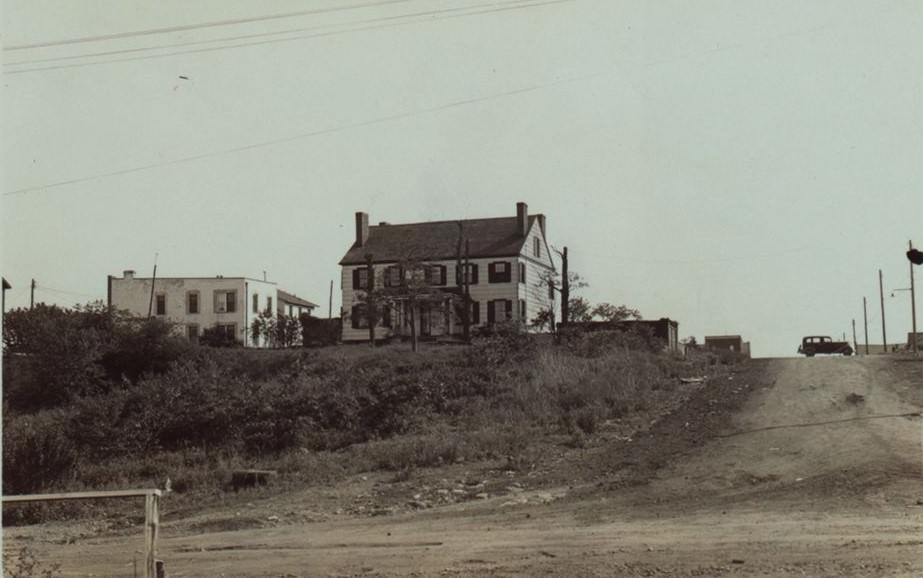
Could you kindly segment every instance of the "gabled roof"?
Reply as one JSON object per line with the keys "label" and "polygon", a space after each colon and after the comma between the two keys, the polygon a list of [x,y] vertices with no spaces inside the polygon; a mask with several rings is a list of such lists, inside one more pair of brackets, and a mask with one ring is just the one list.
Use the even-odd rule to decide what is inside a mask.
{"label": "gabled roof", "polygon": [[304,307],[317,308],[317,305],[290,293],[281,290],[277,290],[277,294],[279,302]]}
{"label": "gabled roof", "polygon": [[[507,217],[428,222],[411,224],[384,224],[369,227],[368,237],[363,246],[357,246],[355,242],[341,260],[339,265],[353,265],[365,263],[367,255],[371,255],[374,262],[395,262],[408,259],[431,261],[456,259],[460,233],[463,239],[462,252],[466,251],[463,243],[469,240],[469,258],[518,256],[526,239],[518,232],[517,217]],[[529,216],[529,228],[533,226],[538,216]]]}

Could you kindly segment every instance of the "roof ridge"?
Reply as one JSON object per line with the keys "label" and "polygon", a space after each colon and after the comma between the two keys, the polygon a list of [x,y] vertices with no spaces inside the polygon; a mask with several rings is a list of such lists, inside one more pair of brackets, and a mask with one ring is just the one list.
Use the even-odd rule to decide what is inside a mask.
{"label": "roof ridge", "polygon": [[454,223],[476,221],[501,220],[504,219],[516,219],[516,216],[505,216],[501,217],[483,217],[463,219],[450,219],[435,221],[425,221],[410,223],[399,223],[381,222],[376,225],[370,225],[370,227],[396,227],[407,226],[430,225],[450,223]]}

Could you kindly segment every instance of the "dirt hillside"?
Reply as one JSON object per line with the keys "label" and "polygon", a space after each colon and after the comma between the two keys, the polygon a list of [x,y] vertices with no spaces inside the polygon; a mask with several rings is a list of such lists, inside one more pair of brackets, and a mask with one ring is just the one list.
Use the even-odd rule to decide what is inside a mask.
{"label": "dirt hillside", "polygon": [[[923,576],[923,496],[920,410],[923,406],[923,362],[888,357],[832,358],[753,360],[741,370],[699,387],[686,404],[632,435],[604,431],[587,447],[547,454],[534,471],[507,471],[502,463],[454,465],[401,480],[362,476],[336,487],[306,489],[247,501],[247,495],[194,522],[170,524],[167,503],[159,551],[171,576],[375,576]],[[26,529],[12,529],[4,538],[31,542],[56,560],[73,576],[132,576],[128,553],[141,547],[139,538],[120,536],[84,538],[56,544],[43,543]],[[122,557],[122,567],[113,568],[112,560]]]}

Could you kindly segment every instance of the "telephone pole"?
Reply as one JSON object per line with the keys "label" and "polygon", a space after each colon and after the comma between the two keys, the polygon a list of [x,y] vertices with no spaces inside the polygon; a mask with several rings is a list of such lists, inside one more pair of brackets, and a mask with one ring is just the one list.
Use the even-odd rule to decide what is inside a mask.
{"label": "telephone pole", "polygon": [[568,265],[568,250],[565,246],[561,254],[562,262],[562,278],[561,299],[562,297],[561,309],[562,323],[569,323],[569,290]]}
{"label": "telephone pole", "polygon": [[883,348],[885,354],[888,350],[886,332],[885,312],[883,292],[883,280],[882,271],[883,270],[879,269],[879,278],[880,300],[881,314],[882,332]]}
{"label": "telephone pole", "polygon": [[[914,272],[913,267],[913,263],[911,260],[910,267],[910,287],[911,295],[912,317],[912,350],[914,355],[916,356],[918,352],[916,319],[915,306]],[[909,248],[908,255],[914,251],[911,239],[909,242]]]}
{"label": "telephone pole", "polygon": [[31,311],[34,307],[34,297],[36,286],[36,282],[34,278],[31,280],[30,299],[30,309]]}
{"label": "telephone pole", "polygon": [[852,319],[852,330],[854,347],[854,351],[858,352],[859,351],[856,333],[856,323],[855,319]]}
{"label": "telephone pole", "polygon": [[867,308],[867,302],[866,297],[863,297],[863,315],[864,325],[865,347],[865,355],[869,355],[868,336]]}

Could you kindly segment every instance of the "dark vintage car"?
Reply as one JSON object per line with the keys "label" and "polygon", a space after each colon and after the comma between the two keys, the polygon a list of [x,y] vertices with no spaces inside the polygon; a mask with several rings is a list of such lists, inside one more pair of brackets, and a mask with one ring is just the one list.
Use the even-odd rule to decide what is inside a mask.
{"label": "dark vintage car", "polygon": [[854,351],[847,341],[834,341],[830,336],[805,336],[801,344],[798,349],[798,353],[810,357],[816,354],[832,354],[848,356],[852,355]]}

